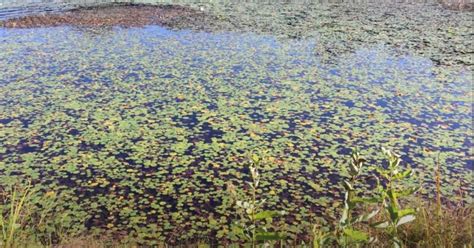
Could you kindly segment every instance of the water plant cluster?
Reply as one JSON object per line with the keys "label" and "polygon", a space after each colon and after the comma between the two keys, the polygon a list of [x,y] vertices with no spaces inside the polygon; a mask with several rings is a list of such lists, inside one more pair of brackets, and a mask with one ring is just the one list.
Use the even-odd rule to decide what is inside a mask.
{"label": "water plant cluster", "polygon": [[[202,6],[222,18],[221,29],[207,29],[196,24],[196,30],[172,30],[162,27],[83,29],[65,26],[33,29],[0,29],[0,181],[2,188],[9,188],[17,182],[30,182],[35,191],[33,198],[39,199],[49,192],[61,199],[60,210],[66,211],[70,225],[94,231],[107,230],[111,233],[127,233],[141,240],[176,243],[193,238],[208,237],[224,238],[237,231],[239,238],[255,238],[260,235],[280,235],[275,225],[285,230],[285,238],[308,240],[309,231],[320,216],[336,219],[342,205],[352,205],[350,196],[343,204],[345,193],[340,191],[342,157],[351,155],[349,147],[360,147],[369,158],[367,163],[380,164],[384,158],[378,150],[379,144],[399,148],[400,156],[420,172],[419,181],[409,179],[406,183],[409,188],[423,184],[420,195],[435,196],[436,185],[430,173],[434,168],[433,158],[440,154],[440,173],[444,175],[440,190],[449,199],[464,192],[462,201],[469,201],[472,164],[472,96],[467,44],[469,23],[465,14],[428,7],[439,19],[420,14],[403,20],[404,15],[418,13],[415,7],[402,5],[384,13],[370,8],[359,17],[357,8],[346,13],[339,7],[310,6],[305,10],[298,4],[284,4],[279,7],[246,3],[240,6],[247,11],[233,11],[238,5]],[[255,194],[265,193],[265,202],[252,203],[248,200],[239,204],[240,212],[250,210],[253,214],[232,227],[236,204],[227,190],[229,183],[240,189],[249,178],[248,157],[253,150],[268,150],[265,165],[259,166],[258,188],[254,181]],[[376,191],[377,181],[357,186],[364,192]],[[222,26],[232,20],[238,20],[233,29]],[[421,36],[431,44],[419,49]],[[349,222],[337,233],[347,233]],[[253,19],[244,15],[257,11]],[[361,29],[367,23],[372,30]],[[394,204],[387,196],[386,204]],[[444,56],[441,64],[436,57]],[[250,224],[258,220],[261,226]],[[398,218],[388,225],[396,225]]]}
{"label": "water plant cluster", "polygon": [[[318,40],[318,52],[331,60],[333,56],[354,51],[369,44],[374,45],[382,43],[396,49],[402,54],[408,52],[429,58],[437,64],[448,66],[460,65],[469,67],[473,65],[472,56],[468,55],[472,49],[469,41],[472,36],[469,30],[472,26],[472,12],[461,12],[443,8],[442,4],[435,0],[406,2],[402,3],[390,1],[366,1],[362,2],[348,1],[335,2],[294,0],[287,2],[273,2],[269,1],[256,3],[251,1],[242,3],[237,1],[215,2],[195,2],[184,1],[180,3],[193,7],[202,8],[212,15],[212,21],[199,21],[190,26],[188,22],[176,23],[177,27],[192,28],[200,30],[237,30],[297,39],[314,38]],[[148,0],[150,4],[158,1]],[[458,4],[464,1],[457,1]]]}
{"label": "water plant cluster", "polygon": [[[381,148],[387,159],[386,165],[366,165],[367,160],[355,149],[352,154],[350,162],[341,169],[341,174],[347,178],[341,181],[341,189],[345,190],[343,202],[335,215],[340,219],[330,222],[329,216],[320,216],[323,221],[314,224],[306,239],[291,237],[288,231],[294,228],[277,220],[287,215],[284,211],[265,209],[266,193],[260,190],[261,178],[260,170],[268,161],[266,155],[253,154],[250,159],[248,187],[239,188],[229,183],[226,190],[232,196],[231,203],[233,207],[230,214],[233,218],[230,224],[220,226],[230,230],[228,234],[217,239],[212,237],[203,237],[190,239],[180,245],[206,247],[220,245],[231,247],[245,246],[252,247],[284,246],[315,247],[430,247],[434,245],[442,247],[468,247],[474,240],[472,236],[472,206],[460,204],[453,208],[441,203],[442,194],[440,190],[441,176],[438,169],[433,174],[437,186],[437,201],[429,203],[426,199],[418,198],[414,201],[414,195],[420,188],[407,187],[405,181],[411,177],[415,177],[414,171],[401,165],[400,156],[389,150]],[[139,236],[124,234],[112,241],[104,237],[107,231],[103,230],[87,238],[87,231],[79,226],[71,226],[69,212],[61,208],[60,200],[54,192],[40,193],[29,185],[14,184],[11,188],[1,188],[0,203],[0,246],[8,248],[19,247],[63,245],[69,246],[118,247],[132,247],[153,244],[160,247],[168,246],[166,241],[160,240],[158,236],[149,236],[145,239]],[[360,191],[360,185],[364,183],[363,172],[369,168],[373,171],[368,175],[377,181],[375,190],[368,194]],[[216,220],[210,219],[210,225],[217,225]],[[454,226],[445,226],[448,222]]]}

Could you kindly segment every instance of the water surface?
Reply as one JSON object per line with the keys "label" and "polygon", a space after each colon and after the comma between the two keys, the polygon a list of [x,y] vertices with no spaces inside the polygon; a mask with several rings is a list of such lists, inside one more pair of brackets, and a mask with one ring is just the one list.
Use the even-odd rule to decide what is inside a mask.
{"label": "water surface", "polygon": [[[229,198],[225,185],[229,182],[246,188],[248,153],[267,151],[267,164],[261,169],[263,194],[268,198],[266,207],[286,210],[288,223],[308,224],[325,209],[337,206],[332,199],[340,197],[339,171],[345,164],[352,148],[358,147],[376,163],[380,162],[380,145],[402,154],[405,166],[417,168],[421,181],[430,184],[436,159],[440,153],[447,196],[460,187],[468,191],[472,167],[472,79],[466,67],[441,67],[432,59],[411,53],[403,53],[388,44],[367,44],[352,51],[338,54],[321,53],[318,37],[294,39],[253,32],[202,32],[187,30],[170,30],[156,25],[142,28],[115,28],[95,30],[66,27],[31,29],[0,29],[0,180],[6,183],[17,177],[28,178],[44,189],[60,192],[68,200],[69,208],[85,212],[87,226],[105,226],[118,230],[130,228],[169,237],[173,233],[187,231],[178,240],[198,235],[215,235],[230,221]],[[314,182],[322,188],[311,187],[307,182]]]}

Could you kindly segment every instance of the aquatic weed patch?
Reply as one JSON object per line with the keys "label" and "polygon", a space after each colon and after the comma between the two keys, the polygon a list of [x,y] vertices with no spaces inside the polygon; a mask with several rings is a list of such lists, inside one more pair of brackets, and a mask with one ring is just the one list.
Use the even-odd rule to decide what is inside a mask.
{"label": "aquatic weed patch", "polygon": [[[0,29],[0,181],[4,183],[20,178],[31,179],[36,186],[45,191],[62,192],[68,209],[86,215],[85,224],[91,228],[105,228],[113,232],[129,231],[143,239],[160,238],[171,243],[198,237],[226,238],[234,211],[226,189],[229,182],[242,188],[249,179],[248,154],[256,150],[268,150],[268,160],[261,169],[260,193],[266,197],[265,209],[286,211],[280,225],[290,237],[304,237],[312,222],[325,211],[339,207],[340,168],[351,147],[363,147],[368,156],[380,159],[378,144],[396,148],[404,160],[421,172],[430,171],[437,153],[449,158],[442,169],[447,182],[446,195],[460,188],[468,192],[472,155],[469,150],[472,145],[472,95],[468,70],[438,66],[429,59],[399,52],[387,45],[370,45],[340,54],[320,49],[317,38],[285,39],[253,33],[175,31],[155,26],[140,28],[112,28],[100,30],[80,30],[70,27],[31,29]],[[420,177],[428,186],[431,182],[431,175],[427,173]],[[424,194],[432,194],[429,186]],[[370,183],[361,187],[371,188]]]}
{"label": "aquatic weed patch", "polygon": [[[351,53],[364,46],[378,44],[385,44],[398,50],[402,54],[407,52],[420,55],[431,59],[437,64],[448,66],[472,66],[472,47],[470,41],[472,37],[472,23],[471,12],[461,12],[443,8],[441,4],[436,1],[413,1],[409,2],[371,1],[357,2],[345,1],[330,3],[297,0],[288,2],[246,2],[228,1],[224,3],[183,3],[187,5],[204,8],[206,13],[210,13],[218,19],[211,22],[195,22],[194,28],[208,30],[235,30],[275,35],[279,37],[296,39],[315,38],[319,41],[314,52],[331,61],[333,56],[337,56],[344,53]],[[183,27],[190,28],[190,26],[179,25]]]}

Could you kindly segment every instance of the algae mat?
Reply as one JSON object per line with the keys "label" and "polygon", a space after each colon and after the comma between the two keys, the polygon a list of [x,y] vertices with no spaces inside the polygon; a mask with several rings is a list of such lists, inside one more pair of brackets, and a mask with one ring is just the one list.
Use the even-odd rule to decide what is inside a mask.
{"label": "algae mat", "polygon": [[27,178],[46,191],[54,191],[67,200],[65,204],[77,217],[78,225],[115,231],[134,230],[142,235],[176,241],[199,237],[226,237],[233,211],[226,189],[227,182],[244,189],[249,176],[246,166],[250,152],[267,151],[267,162],[262,170],[261,194],[267,198],[266,208],[284,210],[288,213],[281,221],[291,235],[303,235],[306,227],[325,211],[338,206],[340,194],[339,171],[344,165],[352,147],[360,147],[364,154],[380,159],[378,151],[381,144],[402,154],[405,164],[416,168],[429,193],[435,157],[441,155],[447,196],[459,188],[471,193],[469,188],[472,166],[472,82],[469,67],[441,65],[429,57],[413,52],[402,52],[384,41],[362,43],[356,46],[349,40],[339,40],[342,49],[338,53],[320,48],[324,37],[285,37],[255,30],[251,32],[232,31],[204,32],[190,29],[172,30],[157,26],[147,26],[142,28],[79,29],[72,27],[25,29],[0,29],[0,181],[4,186],[18,178]]}

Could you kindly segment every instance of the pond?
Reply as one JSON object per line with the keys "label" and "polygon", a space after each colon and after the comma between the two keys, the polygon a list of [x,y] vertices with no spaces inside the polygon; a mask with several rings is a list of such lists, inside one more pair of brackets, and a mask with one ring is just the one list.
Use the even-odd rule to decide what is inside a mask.
{"label": "pond", "polygon": [[[368,157],[374,157],[373,164],[381,163],[380,146],[387,147],[402,155],[404,166],[416,167],[421,182],[427,185],[426,194],[430,195],[434,166],[440,156],[446,195],[452,195],[461,188],[471,194],[469,183],[472,176],[472,63],[469,59],[469,20],[467,14],[426,6],[442,25],[452,25],[437,33],[431,16],[423,14],[418,6],[399,6],[380,14],[375,6],[358,19],[357,9],[337,5],[321,8],[313,6],[303,12],[301,5],[282,4],[280,9],[246,3],[241,5],[206,5],[205,9],[222,17],[222,23],[205,28],[191,26],[179,29],[153,25],[141,27],[115,27],[94,29],[65,26],[28,29],[0,29],[0,181],[5,184],[18,177],[27,178],[46,191],[53,190],[67,199],[67,207],[83,214],[86,226],[122,230],[132,229],[160,235],[169,240],[183,240],[198,236],[219,236],[230,221],[227,187],[228,182],[244,189],[249,178],[249,154],[266,152],[266,163],[261,169],[262,179],[261,192],[267,199],[266,208],[285,210],[287,223],[308,225],[323,212],[340,205],[340,170],[347,162],[351,149],[357,147]],[[413,26],[417,26],[426,46],[420,48]],[[250,11],[258,11],[254,18],[244,16]],[[239,23],[226,27],[239,17]],[[305,231],[293,230],[297,236]]]}

